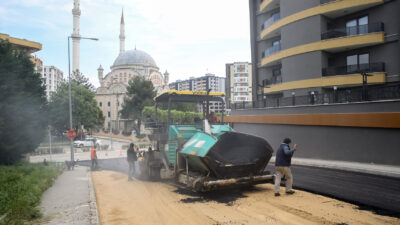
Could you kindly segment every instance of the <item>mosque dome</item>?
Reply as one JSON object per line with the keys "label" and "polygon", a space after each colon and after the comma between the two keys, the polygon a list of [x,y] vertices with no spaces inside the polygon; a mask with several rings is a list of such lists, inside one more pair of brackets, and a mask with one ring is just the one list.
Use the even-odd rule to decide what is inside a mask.
{"label": "mosque dome", "polygon": [[119,55],[114,62],[111,68],[117,67],[119,66],[140,65],[145,66],[158,67],[157,66],[153,58],[147,53],[143,51],[134,49],[136,50],[130,50],[120,53]]}

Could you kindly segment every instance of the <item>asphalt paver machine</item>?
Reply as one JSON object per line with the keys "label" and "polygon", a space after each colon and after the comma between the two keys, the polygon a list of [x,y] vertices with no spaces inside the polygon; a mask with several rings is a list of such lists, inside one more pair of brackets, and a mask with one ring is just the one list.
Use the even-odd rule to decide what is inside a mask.
{"label": "asphalt paver machine", "polygon": [[[219,116],[219,122],[211,125],[207,119],[209,102],[219,102],[224,105],[225,93],[207,92],[177,91],[170,91],[155,97],[155,121],[151,127],[153,131],[149,137],[155,144],[154,150],[145,152],[140,163],[142,172],[149,178],[155,178],[170,179],[181,185],[196,191],[203,192],[212,190],[271,182],[275,176],[264,170],[272,156],[273,150],[270,145],[265,139],[255,136],[234,131],[229,125],[223,123],[224,115]],[[203,108],[203,119],[198,119],[196,124],[174,124],[171,120],[171,107],[174,102],[190,102],[200,104]],[[161,102],[168,105],[168,116],[167,123],[157,123],[157,109]]]}

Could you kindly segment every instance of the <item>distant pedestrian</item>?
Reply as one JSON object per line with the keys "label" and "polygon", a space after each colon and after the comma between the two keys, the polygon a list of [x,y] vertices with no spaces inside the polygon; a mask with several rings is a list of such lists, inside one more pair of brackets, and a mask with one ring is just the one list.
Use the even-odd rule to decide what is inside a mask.
{"label": "distant pedestrian", "polygon": [[131,142],[129,149],[127,151],[127,159],[129,167],[128,176],[128,181],[132,180],[132,178],[135,173],[135,163],[137,160],[137,152],[139,151],[135,151],[133,142],[132,144]]}
{"label": "distant pedestrian", "polygon": [[48,163],[45,157],[43,161],[44,166],[48,166]]}
{"label": "distant pedestrian", "polygon": [[94,146],[91,150],[91,168],[92,170],[96,170],[98,167],[98,161],[96,149]]}
{"label": "distant pedestrian", "polygon": [[297,144],[294,145],[293,149],[290,149],[291,139],[287,138],[285,138],[278,149],[276,154],[275,163],[275,171],[276,175],[275,180],[275,186],[274,190],[275,196],[280,196],[279,189],[280,191],[280,183],[283,176],[287,177],[286,178],[286,183],[285,181],[286,189],[286,193],[288,194],[292,194],[296,192],[292,189],[293,179],[293,178],[290,167],[291,165],[291,159],[297,147]]}

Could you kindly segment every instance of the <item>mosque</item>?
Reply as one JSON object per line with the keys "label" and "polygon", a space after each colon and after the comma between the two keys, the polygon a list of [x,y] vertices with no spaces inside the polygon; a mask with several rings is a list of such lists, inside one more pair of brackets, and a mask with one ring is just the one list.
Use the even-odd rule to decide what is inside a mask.
{"label": "mosque", "polygon": [[136,49],[125,51],[125,28],[123,12],[122,11],[120,27],[120,51],[112,66],[110,67],[111,71],[104,76],[103,74],[104,70],[100,64],[98,70],[98,76],[100,87],[97,89],[95,97],[106,119],[105,120],[104,128],[109,129],[111,124],[113,129],[129,131],[133,128],[134,122],[131,120],[121,119],[118,112],[122,109],[122,104],[126,95],[129,80],[136,76],[142,76],[151,81],[158,95],[159,94],[169,90],[168,85],[169,75],[167,71],[162,75],[159,70],[155,61],[149,54],[144,51]]}

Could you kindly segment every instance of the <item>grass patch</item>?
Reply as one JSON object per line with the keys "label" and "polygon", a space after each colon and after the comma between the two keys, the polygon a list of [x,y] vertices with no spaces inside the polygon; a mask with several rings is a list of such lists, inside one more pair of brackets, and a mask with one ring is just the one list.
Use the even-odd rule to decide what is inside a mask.
{"label": "grass patch", "polygon": [[23,224],[27,221],[39,218],[42,216],[38,207],[43,192],[52,185],[56,177],[62,172],[62,168],[53,166],[45,166],[42,164],[32,164],[24,163],[19,165],[7,166],[0,166],[0,218],[2,218],[0,224]]}

